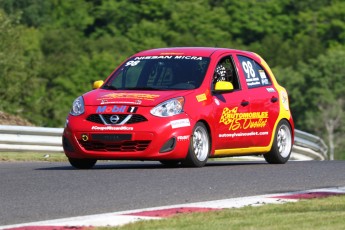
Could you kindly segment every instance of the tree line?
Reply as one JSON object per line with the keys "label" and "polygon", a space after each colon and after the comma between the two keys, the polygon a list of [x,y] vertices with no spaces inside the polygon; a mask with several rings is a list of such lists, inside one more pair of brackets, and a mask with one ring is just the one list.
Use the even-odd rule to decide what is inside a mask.
{"label": "tree line", "polygon": [[345,131],[344,103],[345,81],[345,2],[341,0],[247,0],[243,1],[225,0],[97,0],[0,0],[0,110],[22,116],[38,126],[62,127],[72,102],[77,96],[90,89],[92,81],[106,78],[117,65],[130,55],[144,49],[172,46],[201,46],[224,47],[249,50],[259,53],[270,65],[278,80],[289,91],[291,108],[297,128],[321,136],[327,143],[337,159],[345,159],[343,138]]}

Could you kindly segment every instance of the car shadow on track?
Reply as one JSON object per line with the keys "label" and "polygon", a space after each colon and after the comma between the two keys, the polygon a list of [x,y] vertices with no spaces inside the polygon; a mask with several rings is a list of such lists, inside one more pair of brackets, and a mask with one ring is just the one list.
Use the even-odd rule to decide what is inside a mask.
{"label": "car shadow on track", "polygon": [[67,163],[63,163],[53,164],[49,167],[36,168],[36,170],[76,170],[80,171],[95,170],[106,170],[113,169],[111,170],[122,169],[201,169],[211,167],[230,167],[248,165],[267,165],[267,163],[263,161],[211,161],[207,163],[204,167],[200,168],[193,168],[185,167],[180,165],[173,167],[164,165],[157,162],[131,162],[105,161],[101,161],[95,165],[92,169],[77,169],[73,167]]}

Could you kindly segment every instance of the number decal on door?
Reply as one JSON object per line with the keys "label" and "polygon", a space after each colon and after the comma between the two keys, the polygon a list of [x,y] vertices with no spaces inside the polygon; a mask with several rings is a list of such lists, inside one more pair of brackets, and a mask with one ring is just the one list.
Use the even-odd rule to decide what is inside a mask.
{"label": "number decal on door", "polygon": [[247,78],[255,78],[255,72],[253,68],[252,63],[249,61],[243,61],[242,63],[242,67],[244,71],[247,75]]}

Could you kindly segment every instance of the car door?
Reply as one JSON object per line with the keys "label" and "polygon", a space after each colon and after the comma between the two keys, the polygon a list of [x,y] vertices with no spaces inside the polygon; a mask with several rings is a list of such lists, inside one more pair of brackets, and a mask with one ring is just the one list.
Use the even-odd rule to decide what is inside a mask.
{"label": "car door", "polygon": [[246,89],[241,87],[237,69],[234,64],[233,57],[229,55],[220,59],[216,67],[215,72],[220,69],[222,71],[226,73],[230,73],[231,76],[221,76],[222,80],[229,81],[233,84],[235,90],[228,92],[218,92],[213,94],[215,123],[215,139],[214,143],[216,151],[221,149],[223,154],[227,154],[226,149],[243,148],[250,147],[251,143],[250,136],[246,135],[243,131],[244,120],[242,115],[250,112],[249,96]]}
{"label": "car door", "polygon": [[270,142],[274,126],[279,114],[279,96],[277,91],[272,83],[270,77],[263,67],[257,62],[251,58],[243,55],[237,55],[241,67],[240,68],[245,77],[246,85],[248,89],[248,94],[250,94],[250,116],[244,127],[247,130],[253,133],[252,139],[252,143],[254,147],[268,146]]}

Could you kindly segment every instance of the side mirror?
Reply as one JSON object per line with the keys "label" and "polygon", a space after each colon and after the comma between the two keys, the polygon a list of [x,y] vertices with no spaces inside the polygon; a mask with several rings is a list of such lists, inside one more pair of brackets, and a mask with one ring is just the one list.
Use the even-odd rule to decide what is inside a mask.
{"label": "side mirror", "polygon": [[232,83],[227,81],[218,81],[220,82],[216,82],[214,91],[219,92],[223,92],[230,91],[234,90],[234,87]]}
{"label": "side mirror", "polygon": [[103,85],[104,81],[102,80],[97,80],[99,81],[95,81],[93,84],[93,89],[97,89],[101,87]]}

